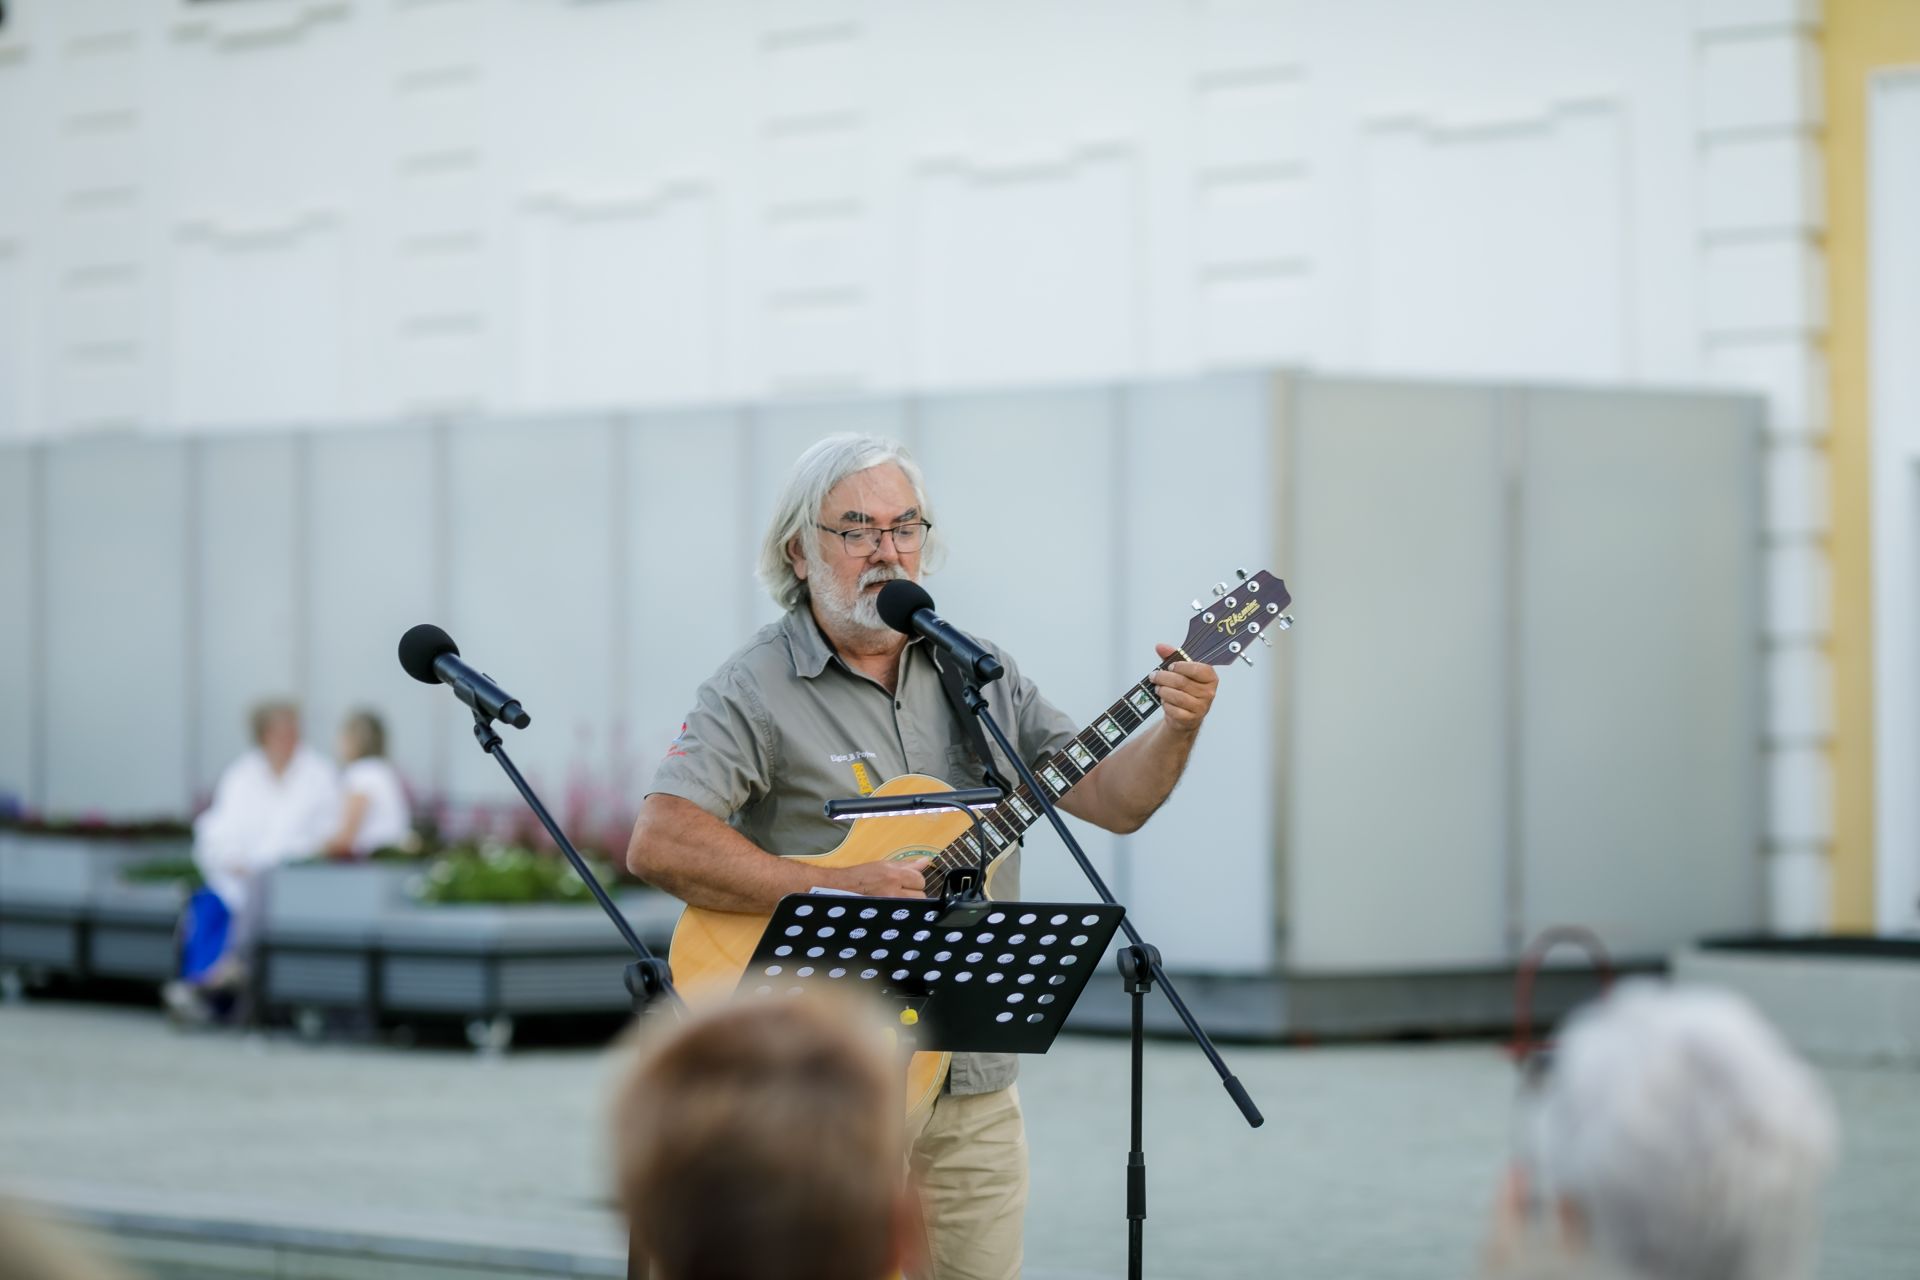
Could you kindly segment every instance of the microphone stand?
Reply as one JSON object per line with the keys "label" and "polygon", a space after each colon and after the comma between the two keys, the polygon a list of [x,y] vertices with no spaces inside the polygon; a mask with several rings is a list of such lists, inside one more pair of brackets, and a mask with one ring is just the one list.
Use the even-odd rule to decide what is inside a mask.
{"label": "microphone stand", "polygon": [[[632,951],[636,958],[624,969],[624,981],[636,1017],[646,1014],[655,1003],[663,1001],[684,1015],[686,1006],[673,986],[669,962],[657,956],[644,943],[504,750],[502,740],[494,728],[492,717],[475,708],[473,733],[482,751],[495,758]],[[628,1280],[647,1280],[648,1264],[630,1233],[627,1272]]]}
{"label": "microphone stand", "polygon": [[[1144,998],[1156,980],[1186,1029],[1204,1053],[1250,1127],[1259,1128],[1265,1120],[1242,1084],[1229,1070],[1211,1040],[1195,1018],[1162,967],[1159,951],[1143,939],[1126,914],[1119,921],[1129,943],[1116,955],[1126,991],[1131,997],[1131,1141],[1127,1170],[1128,1280],[1142,1278],[1147,1183],[1143,1141]],[[963,694],[967,706],[984,725],[1041,808],[1097,894],[1107,905],[1120,905],[1061,818],[1050,796],[994,719],[978,683],[970,677],[964,681]]]}

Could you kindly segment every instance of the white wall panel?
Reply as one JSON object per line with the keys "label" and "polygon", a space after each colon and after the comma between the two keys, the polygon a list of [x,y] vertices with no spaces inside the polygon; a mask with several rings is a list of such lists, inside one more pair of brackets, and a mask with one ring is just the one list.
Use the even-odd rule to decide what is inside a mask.
{"label": "white wall panel", "polygon": [[[1123,426],[1114,442],[1125,467],[1118,483],[1121,611],[1108,646],[1122,682],[1157,665],[1154,642],[1183,643],[1194,598],[1238,568],[1287,576],[1288,565],[1273,562],[1273,530],[1287,519],[1273,451],[1275,379],[1259,374],[1131,387],[1121,407]],[[1120,838],[1117,891],[1134,921],[1178,970],[1235,973],[1263,971],[1273,963],[1276,824],[1286,799],[1273,790],[1279,774],[1274,689],[1285,653],[1253,645],[1253,667],[1236,662],[1219,671],[1222,685],[1181,782],[1167,803],[1140,832]],[[1183,454],[1212,460],[1199,472],[1181,467],[1174,459]]]}
{"label": "white wall panel", "polygon": [[759,625],[750,606],[758,588],[751,580],[767,512],[751,508],[751,494],[740,464],[750,450],[751,430],[740,411],[711,411],[644,415],[624,427],[626,472],[618,511],[626,578],[622,660],[627,688],[620,711],[620,739],[629,764],[620,783],[636,802],[693,705],[693,692]]}
{"label": "white wall panel", "polygon": [[181,814],[190,799],[186,749],[196,714],[188,642],[190,605],[187,449],[184,445],[130,440],[102,440],[67,444],[46,457],[46,708],[45,808],[51,813],[132,816]]}
{"label": "white wall panel", "polygon": [[1823,257],[1802,236],[1784,235],[1709,245],[1704,253],[1707,328],[1716,333],[1771,333],[1824,328],[1826,288]]}
{"label": "white wall panel", "polygon": [[38,549],[35,497],[36,457],[25,448],[0,448],[0,598],[12,603],[0,612],[0,705],[8,709],[0,719],[0,812],[10,805],[31,806],[39,783],[34,737],[43,689],[35,667],[35,628],[41,624],[36,594]]}
{"label": "white wall panel", "polygon": [[522,220],[526,241],[521,278],[523,382],[527,404],[577,406],[657,404],[710,399],[721,386],[719,216],[711,193],[690,187],[638,202],[583,206],[568,200],[541,201]]}
{"label": "white wall panel", "polygon": [[942,164],[926,167],[916,178],[910,285],[919,301],[912,362],[918,379],[936,386],[1047,380],[1085,380],[1133,364],[1139,351],[1137,188],[1136,161],[1124,152],[1099,151],[1044,166],[999,171],[965,164]]}
{"label": "white wall panel", "polygon": [[1631,371],[1629,242],[1621,198],[1626,153],[1619,113],[1609,104],[1581,104],[1542,118],[1446,129],[1417,121],[1385,122],[1368,130],[1364,142],[1368,176],[1366,200],[1368,356],[1375,367],[1491,376],[1518,367],[1540,377],[1618,378]]}
{"label": "white wall panel", "polygon": [[[610,758],[612,729],[619,711],[610,693],[613,683],[615,499],[626,477],[614,464],[614,425],[602,418],[527,424],[470,425],[450,431],[447,446],[447,629],[469,661],[487,671],[523,702],[534,723],[525,731],[504,730],[512,758],[552,805],[573,784],[596,776]],[[495,763],[484,756],[469,738],[452,752],[448,789],[454,800],[499,805],[511,813],[521,803]]]}
{"label": "white wall panel", "polygon": [[1715,36],[1703,42],[1699,55],[1702,90],[1701,119],[1709,129],[1727,131],[1744,129],[1794,127],[1806,122],[1808,105],[1819,103],[1819,49],[1796,28],[1746,30]]}
{"label": "white wall panel", "polygon": [[19,241],[9,239],[0,230],[0,442],[34,435],[37,407],[32,393],[40,372],[39,349],[28,323],[32,296],[29,269]]}
{"label": "white wall panel", "polygon": [[[474,750],[464,709],[443,687],[427,687],[405,676],[397,662],[397,641],[409,627],[425,621],[450,626],[444,613],[446,590],[438,555],[436,456],[433,431],[418,427],[401,430],[317,433],[306,440],[303,516],[308,723],[313,740],[330,746],[348,710],[365,705],[383,717],[390,757],[418,798],[439,791],[445,781],[436,771],[449,749]],[[504,512],[511,501],[482,494],[464,496]]]}
{"label": "white wall panel", "polygon": [[1496,636],[1510,606],[1503,568],[1507,524],[1503,461],[1505,442],[1493,394],[1480,389],[1304,379],[1286,411],[1295,484],[1285,515],[1290,553],[1284,575],[1299,598],[1299,625],[1276,643],[1287,646],[1295,714],[1288,751],[1292,764],[1285,822],[1289,964],[1310,971],[1477,966],[1506,960],[1506,673],[1512,657]]}
{"label": "white wall panel", "polygon": [[1658,958],[1701,934],[1753,928],[1761,916],[1760,834],[1762,674],[1752,640],[1759,616],[1757,407],[1729,400],[1706,406],[1689,397],[1562,391],[1526,392],[1524,462],[1517,541],[1520,624],[1517,786],[1521,937],[1528,940],[1554,924],[1580,924],[1593,929],[1614,956]]}
{"label": "white wall panel", "polygon": [[190,426],[249,426],[285,423],[304,406],[336,408],[345,379],[347,257],[341,229],[321,219],[248,233],[196,225],[181,232],[173,274],[171,371],[174,383],[170,420]]}
{"label": "white wall panel", "polygon": [[[1112,443],[1117,421],[1115,395],[1083,390],[947,397],[918,405],[920,435],[917,450],[948,547],[947,565],[926,583],[943,616],[1006,647],[1023,671],[1076,724],[1087,724],[1153,663],[1115,664],[1120,568],[1117,537],[1123,519],[1139,518],[1119,509]],[[1076,900],[1086,891],[1083,877],[1056,841],[1043,831],[1032,838],[1022,873],[1022,893],[1029,898]],[[1114,837],[1076,822],[1079,839],[1104,876],[1114,873]]]}
{"label": "white wall panel", "polygon": [[[300,442],[288,435],[253,439],[211,439],[194,443],[196,621],[196,757],[191,763],[195,793],[208,795],[225,765],[250,746],[247,709],[264,697],[302,698],[309,636],[303,589],[307,563],[301,507]],[[332,740],[326,725],[310,722],[305,725],[308,745],[331,756]]]}

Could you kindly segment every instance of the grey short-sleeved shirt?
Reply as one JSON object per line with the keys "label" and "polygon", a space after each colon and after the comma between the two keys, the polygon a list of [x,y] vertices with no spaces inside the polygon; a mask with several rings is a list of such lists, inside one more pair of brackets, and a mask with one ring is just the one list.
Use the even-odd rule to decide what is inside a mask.
{"label": "grey short-sleeved shirt", "polygon": [[[895,693],[851,669],[835,653],[808,610],[801,607],[762,629],[699,688],[684,729],[655,774],[649,791],[686,798],[770,852],[786,856],[827,853],[845,839],[846,827],[823,816],[824,800],[855,795],[903,773],[927,774],[958,786],[979,785],[982,773],[922,641],[907,644]],[[1006,676],[986,688],[991,711],[1030,764],[1061,750],[1078,728],[1026,679],[1006,653],[983,641],[1006,668]],[[956,1054],[948,1086],[953,1093],[982,1093],[1005,1087],[1015,1079],[1017,1058],[1004,1054]],[[1017,848],[1003,856],[994,874],[993,897],[1018,897],[1019,852]],[[1003,760],[995,768],[1013,774]]]}

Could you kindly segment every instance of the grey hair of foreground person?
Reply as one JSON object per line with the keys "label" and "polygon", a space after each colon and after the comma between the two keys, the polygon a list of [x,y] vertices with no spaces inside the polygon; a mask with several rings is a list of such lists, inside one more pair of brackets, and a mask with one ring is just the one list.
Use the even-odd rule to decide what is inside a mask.
{"label": "grey hair of foreground person", "polygon": [[[800,607],[810,599],[806,582],[795,574],[787,550],[795,538],[818,539],[821,505],[832,490],[851,475],[888,463],[898,466],[913,487],[920,519],[933,521],[920,467],[901,443],[881,436],[844,433],[824,438],[808,448],[796,460],[781,491],[760,548],[757,576],[783,611]],[[939,545],[937,529],[928,533],[921,562],[930,563]]]}
{"label": "grey hair of foreground person", "polygon": [[1821,1191],[1834,1160],[1837,1140],[1833,1108],[1821,1083],[1749,1004],[1728,992],[1639,981],[1625,985],[1572,1018],[1558,1045],[1535,1112],[1531,1176],[1539,1180],[1536,1195],[1559,1201],[1592,1256],[1654,1280],[1798,1280],[1814,1273]]}

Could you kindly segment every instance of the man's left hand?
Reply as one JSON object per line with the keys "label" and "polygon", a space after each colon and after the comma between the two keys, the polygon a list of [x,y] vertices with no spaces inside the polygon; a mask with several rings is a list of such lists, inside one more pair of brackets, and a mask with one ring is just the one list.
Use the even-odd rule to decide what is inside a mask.
{"label": "man's left hand", "polygon": [[[1182,660],[1149,676],[1161,701],[1167,724],[1174,731],[1190,736],[1196,734],[1212,703],[1218,686],[1218,673],[1208,664]],[[1155,649],[1163,660],[1174,657],[1178,651],[1173,645],[1158,644]]]}

